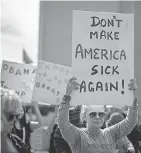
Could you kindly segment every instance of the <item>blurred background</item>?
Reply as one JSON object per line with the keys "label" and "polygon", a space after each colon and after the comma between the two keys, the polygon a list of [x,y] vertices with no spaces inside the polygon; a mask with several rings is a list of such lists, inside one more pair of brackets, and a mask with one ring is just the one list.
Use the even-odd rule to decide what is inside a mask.
{"label": "blurred background", "polygon": [[2,59],[7,60],[18,62],[32,63],[31,62],[37,63],[38,55],[38,44],[39,24],[39,0],[1,0],[1,39],[2,55]]}

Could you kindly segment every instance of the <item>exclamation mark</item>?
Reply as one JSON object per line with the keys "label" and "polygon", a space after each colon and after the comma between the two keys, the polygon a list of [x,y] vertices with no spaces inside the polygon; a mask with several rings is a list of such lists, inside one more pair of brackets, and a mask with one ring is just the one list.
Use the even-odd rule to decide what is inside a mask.
{"label": "exclamation mark", "polygon": [[[124,80],[122,80],[122,86],[123,90],[124,90]],[[121,94],[124,94],[124,91],[123,91],[121,91]]]}

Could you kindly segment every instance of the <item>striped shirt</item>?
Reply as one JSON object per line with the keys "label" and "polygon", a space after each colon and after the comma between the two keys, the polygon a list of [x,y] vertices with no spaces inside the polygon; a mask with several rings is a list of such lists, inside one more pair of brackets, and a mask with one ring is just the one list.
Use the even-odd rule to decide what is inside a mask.
{"label": "striped shirt", "polygon": [[87,130],[88,129],[81,129],[76,127],[70,123],[68,118],[69,114],[69,103],[64,103],[62,102],[59,106],[57,119],[60,130],[63,137],[68,143],[72,151],[72,153],[117,153],[116,149],[116,144],[119,140],[125,136],[130,133],[135,126],[137,122],[138,114],[137,107],[130,107],[128,111],[128,113],[126,119],[115,125],[107,128],[103,130],[101,128],[100,134],[98,138],[94,138]]}

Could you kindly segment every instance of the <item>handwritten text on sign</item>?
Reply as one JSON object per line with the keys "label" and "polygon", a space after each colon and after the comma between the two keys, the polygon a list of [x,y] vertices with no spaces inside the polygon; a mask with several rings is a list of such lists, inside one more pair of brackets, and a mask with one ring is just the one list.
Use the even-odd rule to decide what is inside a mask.
{"label": "handwritten text on sign", "polygon": [[32,92],[34,84],[35,77],[36,71],[36,66],[33,66],[33,65],[17,63],[8,61],[3,61],[2,65],[1,74],[1,86],[4,88],[10,89],[15,91],[20,97],[23,102],[27,103],[31,102],[32,98]]}
{"label": "handwritten text on sign", "polygon": [[49,62],[39,61],[37,69],[37,71],[34,88],[33,96],[33,100],[34,100],[47,103],[54,104],[56,103],[56,99],[58,98],[62,98],[62,97],[65,93],[66,84],[70,78],[71,70],[70,68],[65,66],[52,63]]}
{"label": "handwritten text on sign", "polygon": [[[72,71],[74,76],[78,78],[80,85],[80,89],[78,93],[74,95],[75,99],[78,104],[113,104],[123,104],[123,101],[128,104],[132,102],[132,94],[129,92],[128,87],[129,79],[134,78],[134,20],[133,15],[129,14],[128,15],[116,13],[104,13],[81,11],[74,11],[73,16],[72,53],[72,57],[73,61],[72,63],[73,69]],[[116,97],[119,101],[114,101]]]}

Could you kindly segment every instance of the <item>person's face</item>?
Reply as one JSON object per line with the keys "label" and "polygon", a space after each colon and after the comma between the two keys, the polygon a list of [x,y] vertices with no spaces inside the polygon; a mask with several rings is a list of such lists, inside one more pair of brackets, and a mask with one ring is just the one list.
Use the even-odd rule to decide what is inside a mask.
{"label": "person's face", "polygon": [[89,127],[97,128],[101,128],[103,126],[104,122],[105,113],[104,108],[103,106],[90,106],[87,108],[86,115],[86,121]]}
{"label": "person's face", "polygon": [[4,113],[6,114],[4,115],[6,120],[2,123],[4,123],[4,127],[5,129],[4,130],[9,133],[9,131],[10,133],[12,129],[15,121],[18,119],[19,114],[8,113]]}

